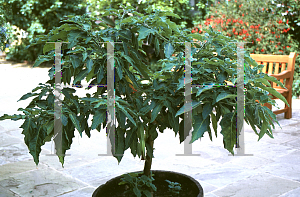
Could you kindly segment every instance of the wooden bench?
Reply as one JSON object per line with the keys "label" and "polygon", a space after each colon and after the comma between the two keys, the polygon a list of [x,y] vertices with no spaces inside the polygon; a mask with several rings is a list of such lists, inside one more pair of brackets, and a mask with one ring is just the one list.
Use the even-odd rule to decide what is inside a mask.
{"label": "wooden bench", "polygon": [[[283,85],[288,89],[284,89],[278,85],[271,82],[271,86],[278,92],[282,94],[286,99],[290,107],[289,107],[285,103],[285,108],[274,111],[272,112],[275,114],[285,113],[285,119],[289,119],[292,118],[292,90],[293,78],[295,66],[296,53],[291,51],[290,55],[279,55],[257,54],[250,54],[251,58],[255,60],[258,64],[263,64],[264,66],[262,70],[262,72],[267,74],[276,78],[283,83]],[[272,110],[272,105],[267,103],[263,105],[266,106],[271,110]],[[272,95],[271,95],[272,99],[279,99]],[[275,66],[275,70],[273,70],[273,65]]]}

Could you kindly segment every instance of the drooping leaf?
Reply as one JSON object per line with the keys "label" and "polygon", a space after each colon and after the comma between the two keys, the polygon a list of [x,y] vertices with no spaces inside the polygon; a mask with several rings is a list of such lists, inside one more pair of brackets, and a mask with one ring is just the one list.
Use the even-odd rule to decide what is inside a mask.
{"label": "drooping leaf", "polygon": [[28,93],[24,95],[17,101],[25,100],[30,97],[35,96],[40,94],[37,93]]}
{"label": "drooping leaf", "polygon": [[230,94],[226,92],[222,92],[217,96],[216,101],[216,103],[220,101],[221,100],[228,98],[235,98],[238,96],[234,94]]}
{"label": "drooping leaf", "polygon": [[[203,104],[203,102],[201,101],[197,102],[199,101],[192,101],[192,105],[191,103],[192,107],[192,110],[196,108],[201,104]],[[177,112],[175,116],[176,117],[184,113],[185,111],[184,112],[185,106],[184,104]]]}
{"label": "drooping leaf", "polygon": [[223,134],[223,138],[224,148],[226,149],[233,155],[234,155],[233,148],[236,143],[236,116],[234,116],[234,113],[228,113],[224,115],[220,123],[222,129],[221,132],[222,136]]}
{"label": "drooping leaf", "polygon": [[202,115],[204,121],[209,115],[212,111],[212,107],[213,108],[210,102],[209,102],[204,105]]}
{"label": "drooping leaf", "polygon": [[71,120],[76,129],[80,132],[82,138],[82,132],[79,121],[78,120],[76,115],[72,112],[70,114],[69,112],[69,117]]}
{"label": "drooping leaf", "polygon": [[166,57],[169,58],[171,57],[174,51],[174,48],[171,43],[166,43],[164,48],[164,52]]}
{"label": "drooping leaf", "polygon": [[216,139],[217,137],[217,122],[216,117],[212,111],[211,115],[212,125],[215,133]]}
{"label": "drooping leaf", "polygon": [[122,111],[131,122],[136,126],[136,123],[132,117],[127,111],[124,107],[117,102],[116,103],[116,107],[118,107],[121,111],[122,109]]}
{"label": "drooping leaf", "polygon": [[159,102],[154,108],[151,114],[151,119],[150,123],[152,123],[156,118],[158,114],[161,110],[163,106],[163,104]]}
{"label": "drooping leaf", "polygon": [[41,63],[51,61],[49,60],[53,60],[53,57],[46,56],[40,55],[35,62],[33,66],[33,68],[39,66]]}
{"label": "drooping leaf", "polygon": [[46,54],[47,52],[55,49],[55,43],[46,43],[44,46],[43,50],[43,54]]}
{"label": "drooping leaf", "polygon": [[138,41],[139,41],[147,37],[150,33],[154,34],[156,31],[154,29],[150,29],[143,26],[142,25],[138,31],[139,32]]}
{"label": "drooping leaf", "polygon": [[193,127],[194,129],[192,133],[192,138],[190,142],[191,143],[192,143],[196,140],[203,136],[205,131],[207,131],[210,123],[209,118],[208,116],[206,119],[204,119],[201,117],[201,114],[199,114],[192,118],[196,119],[195,120],[195,124],[194,122]]}

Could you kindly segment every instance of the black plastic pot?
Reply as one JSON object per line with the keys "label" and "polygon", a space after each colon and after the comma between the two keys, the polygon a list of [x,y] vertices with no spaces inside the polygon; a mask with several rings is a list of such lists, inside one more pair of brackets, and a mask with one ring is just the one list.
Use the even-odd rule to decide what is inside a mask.
{"label": "black plastic pot", "polygon": [[[170,171],[152,170],[152,174],[155,174],[153,184],[157,187],[157,191],[153,193],[153,197],[170,197],[168,196],[177,197],[203,197],[203,189],[198,181],[191,177],[187,175],[181,173]],[[124,193],[127,189],[125,185],[117,185],[121,180],[122,176],[118,176],[108,181],[96,189],[91,197],[128,197]],[[168,183],[165,181],[166,179],[172,182],[177,182],[181,184],[181,190],[179,195],[169,195],[168,190]],[[142,171],[138,171],[134,173],[138,173]]]}

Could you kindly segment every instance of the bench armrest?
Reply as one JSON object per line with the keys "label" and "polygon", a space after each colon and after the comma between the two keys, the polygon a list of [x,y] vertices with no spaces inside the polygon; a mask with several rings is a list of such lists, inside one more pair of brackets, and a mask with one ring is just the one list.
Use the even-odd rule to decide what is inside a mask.
{"label": "bench armrest", "polygon": [[272,76],[276,78],[278,79],[276,80],[290,78],[292,77],[292,72],[290,70],[286,70],[284,71],[279,74],[271,74],[268,76]]}

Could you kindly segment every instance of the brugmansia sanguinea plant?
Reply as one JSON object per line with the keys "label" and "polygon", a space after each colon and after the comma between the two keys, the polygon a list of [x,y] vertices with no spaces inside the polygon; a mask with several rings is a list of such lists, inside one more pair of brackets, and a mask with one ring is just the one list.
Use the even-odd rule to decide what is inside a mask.
{"label": "brugmansia sanguinea plant", "polygon": [[[192,74],[193,84],[222,84],[226,81],[237,85],[237,48],[235,44],[229,42],[236,42],[218,32],[214,32],[211,27],[206,30],[206,35],[190,34],[188,30],[183,30],[167,18],[171,16],[179,18],[179,16],[170,12],[151,11],[149,7],[148,15],[142,15],[129,6],[118,10],[113,9],[109,10],[100,19],[92,18],[86,15],[80,16],[69,16],[61,21],[62,25],[54,29],[47,35],[38,37],[32,45],[44,43],[44,54],[35,61],[34,68],[44,62],[53,61],[54,52],[54,44],[45,42],[70,42],[62,46],[63,53],[62,60],[62,83],[69,84],[85,80],[91,84],[106,84],[107,68],[107,54],[106,45],[99,42],[123,42],[115,45],[114,61],[115,65],[115,109],[118,126],[115,130],[115,138],[109,140],[116,145],[113,154],[123,154],[129,147],[133,156],[145,160],[144,174],[149,177],[153,155],[153,142],[158,136],[157,127],[160,133],[168,127],[174,131],[175,135],[179,134],[180,143],[184,141],[187,136],[184,132],[184,104],[185,98],[184,91],[185,47],[184,42],[194,42],[194,39],[206,44],[192,43]],[[220,124],[223,137],[224,146],[230,153],[234,154],[233,149],[236,142],[236,121],[237,113],[236,106],[237,88],[230,86],[215,86],[192,87],[192,123],[193,129],[190,143],[200,139],[207,131],[211,140],[214,131],[217,138],[217,125]],[[45,84],[41,83],[29,93],[25,94],[20,100],[27,99],[33,97],[31,103],[25,108],[18,109],[25,114],[3,115],[0,120],[8,119],[15,120],[24,119],[22,126],[25,142],[28,147],[36,165],[38,165],[41,148],[45,143],[51,140],[54,134],[54,76],[55,66],[49,70],[49,79]],[[63,88],[62,115],[63,132],[62,137],[62,151],[63,155],[70,148],[75,129],[82,135],[83,131],[89,138],[91,129],[95,129],[99,131],[106,126],[107,98],[104,94],[107,87],[97,87],[97,91],[82,98],[75,95],[76,88]],[[249,52],[245,51],[244,83],[245,89],[245,115],[244,119],[261,139],[265,133],[273,139],[271,127],[273,119],[277,122],[276,117],[267,107],[260,105],[265,103],[276,104],[268,95],[270,93],[287,103],[285,99],[270,86],[269,80],[284,86],[273,77],[257,72],[263,66],[257,64],[250,56]],[[145,46],[150,47],[153,53],[151,58],[158,58],[155,62],[151,61],[149,54],[144,51]],[[87,124],[90,114],[93,118],[92,125]],[[59,161],[64,165],[64,156],[59,156]],[[123,156],[114,155],[120,163]],[[106,16],[115,16],[115,21]],[[209,126],[212,121],[213,132]],[[137,92],[132,94],[132,87]],[[97,19],[102,22],[96,24]],[[143,84],[144,79],[149,82]]]}

